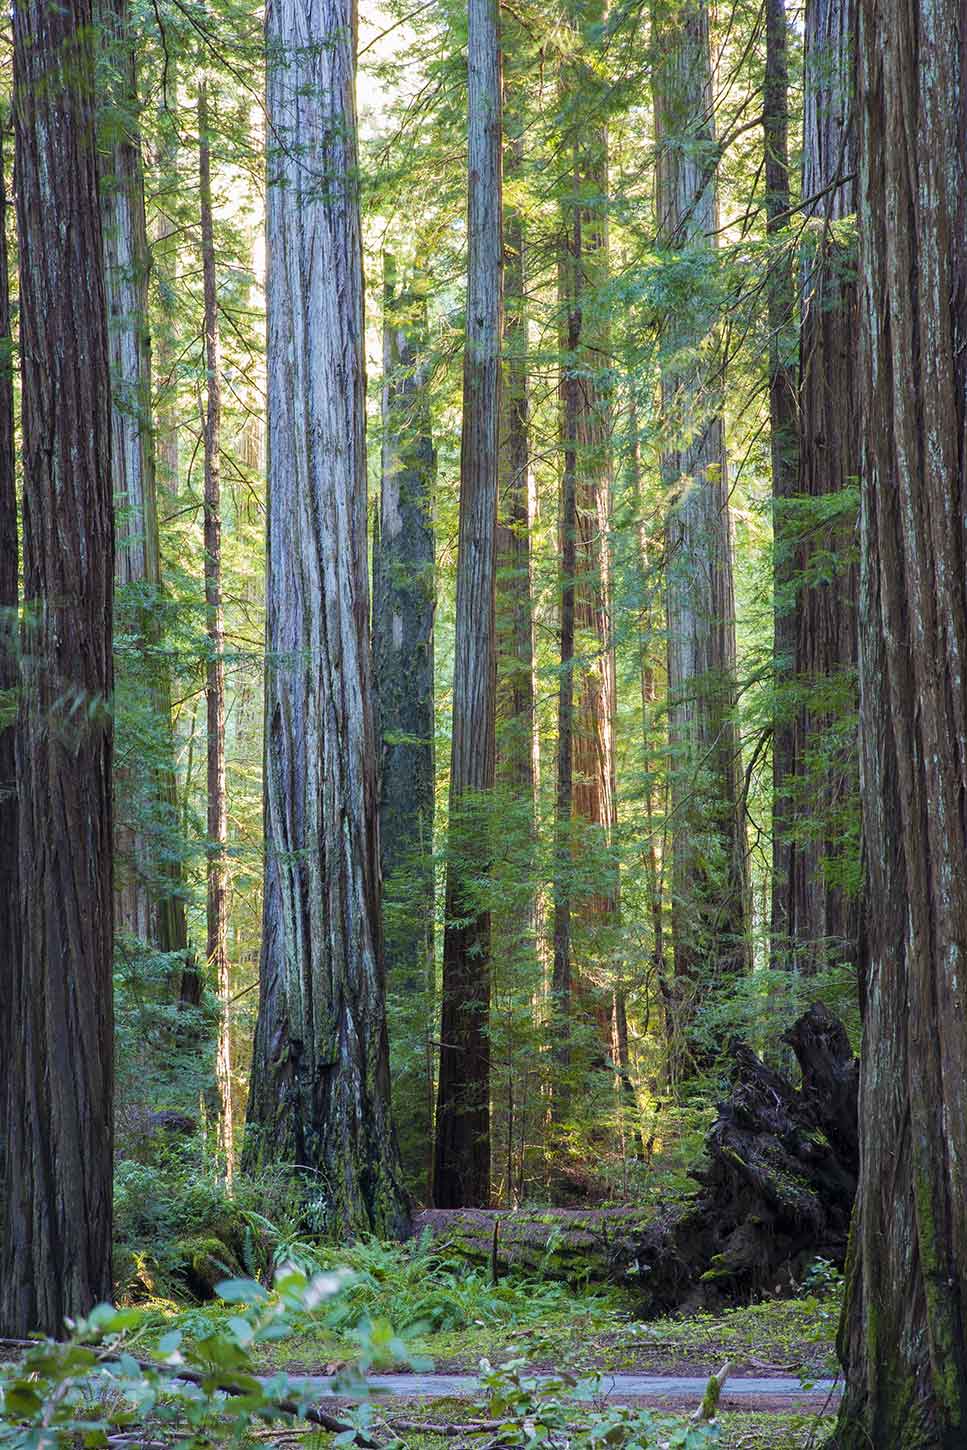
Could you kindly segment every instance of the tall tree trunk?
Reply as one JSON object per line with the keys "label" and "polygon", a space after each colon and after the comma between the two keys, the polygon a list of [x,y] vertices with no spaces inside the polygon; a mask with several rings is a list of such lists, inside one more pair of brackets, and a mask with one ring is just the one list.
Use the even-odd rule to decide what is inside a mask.
{"label": "tall tree trunk", "polygon": [[967,1007],[962,967],[967,953],[967,843],[963,807],[967,786],[967,718],[965,558],[967,383],[967,153],[963,120],[967,89],[960,0],[863,0],[859,30],[859,211],[861,303],[861,430],[860,739],[867,894],[862,947],[864,1034],[860,1084],[862,1155],[840,1341],[847,1382],[835,1440],[842,1450],[873,1444],[915,1450],[956,1450],[967,1434],[967,1191]]}
{"label": "tall tree trunk", "polygon": [[[792,961],[805,971],[830,961],[855,960],[859,928],[857,899],[843,888],[841,865],[858,811],[858,779],[851,731],[843,742],[842,723],[856,708],[858,566],[855,558],[856,504],[851,491],[860,472],[858,325],[854,245],[832,234],[831,227],[856,211],[856,146],[853,121],[853,70],[856,42],[856,0],[811,0],[806,10],[803,193],[810,224],[803,249],[800,381],[801,446],[797,490],[800,521],[793,514],[786,525],[798,587],[795,601],[793,670],[800,703],[794,714],[787,784],[792,814],[807,816],[810,829],[793,833],[787,856],[788,931]],[[828,507],[838,492],[843,500],[835,510]]]}
{"label": "tall tree trunk", "polygon": [[163,665],[157,664],[159,629],[156,605],[161,582],[153,431],[151,417],[151,347],[147,313],[150,258],[147,238],[134,45],[123,0],[107,0],[99,6],[100,40],[113,82],[113,127],[120,133],[111,150],[111,174],[103,181],[101,198],[112,389],[112,449],[117,545],[114,582],[120,591],[125,633],[137,637],[139,657],[130,682],[118,677],[118,693],[147,691],[150,722],[144,759],[119,762],[116,777],[115,842],[116,926],[162,952],[186,952],[187,926],[180,868],[169,841],[176,829],[177,799],[171,731],[170,684]]}
{"label": "tall tree trunk", "polygon": [[268,520],[266,735],[266,853],[260,993],[245,1149],[248,1165],[270,1162],[307,1167],[325,1187],[329,1221],[342,1233],[404,1231],[409,1216],[391,1114],[379,869],[376,729],[372,688],[367,551],[363,286],[355,114],[355,7],[347,0],[271,0],[267,10],[268,74],[267,242],[269,495]]}
{"label": "tall tree trunk", "polygon": [[9,1005],[0,1015],[0,1226],[3,1222],[7,1094],[12,1045],[8,1040],[19,937],[18,880],[18,806],[15,754],[15,704],[18,678],[17,621],[19,576],[13,371],[13,346],[7,235],[7,196],[4,143],[10,119],[5,110],[0,116],[0,942],[5,944],[0,954],[0,1000]]}
{"label": "tall tree trunk", "polygon": [[776,241],[790,220],[790,179],[788,152],[788,103],[787,24],[785,0],[766,0],[766,62],[763,125],[766,231],[776,248],[770,253],[767,283],[768,357],[774,544],[774,667],[777,706],[773,734],[773,760],[771,950],[773,962],[781,961],[788,946],[790,926],[790,859],[792,848],[788,832],[792,806],[788,790],[794,755],[794,727],[788,706],[783,708],[782,688],[793,676],[796,635],[794,601],[790,597],[793,562],[788,532],[787,502],[796,492],[798,480],[798,415],[796,370],[790,359],[790,329],[794,314],[795,288],[792,255],[784,244]]}
{"label": "tall tree trunk", "polygon": [[27,0],[13,14],[24,461],[24,597],[26,613],[17,740],[21,944],[12,996],[6,1215],[0,1252],[0,1332],[20,1337],[33,1330],[63,1334],[64,1316],[82,1314],[111,1295],[113,1041],[112,1036],[112,618],[113,554],[110,383],[96,155],[94,29],[90,0],[59,6]]}
{"label": "tall tree trunk", "polygon": [[398,280],[393,257],[384,256],[383,377],[382,406],[383,436],[380,513],[374,546],[373,641],[379,711],[380,767],[379,823],[388,993],[391,1004],[390,1046],[402,1162],[410,1185],[429,1191],[432,1163],[432,1073],[429,1069],[434,976],[434,875],[433,842],[435,805],[434,680],[435,539],[433,518],[436,465],[429,410],[426,286],[419,269],[405,286]]}
{"label": "tall tree trunk", "polygon": [[[666,325],[662,348],[662,392],[665,434],[661,476],[671,502],[665,530],[671,803],[673,817],[672,932],[675,959],[673,1033],[669,1051],[672,1078],[686,1077],[705,1055],[694,1039],[693,1024],[699,1001],[717,980],[747,967],[747,852],[741,792],[740,744],[733,720],[736,647],[731,518],[718,359],[713,357],[706,303],[681,304]],[[652,77],[658,149],[656,200],[660,238],[667,248],[692,248],[711,265],[718,219],[715,167],[708,162],[715,149],[707,8],[703,0],[688,0],[674,18],[664,17],[653,42],[661,57]]]}
{"label": "tall tree trunk", "polygon": [[221,502],[220,497],[221,371],[212,192],[207,78],[201,79],[198,95],[199,192],[204,308],[204,350],[207,384],[204,423],[204,566],[208,645],[206,672],[207,747],[207,958],[218,992],[220,1011],[216,1059],[216,1079],[220,1103],[219,1142],[229,1183],[234,1175],[234,1120],[232,1094],[231,1021],[231,989],[228,938],[227,803],[226,799],[224,620],[221,583]]}
{"label": "tall tree trunk", "polygon": [[[496,727],[496,779],[507,808],[508,831],[502,878],[506,885],[505,899],[494,918],[495,1002],[503,1004],[505,1085],[493,1094],[499,1117],[492,1129],[494,1164],[500,1163],[506,1206],[514,1205],[519,1174],[515,1174],[515,1123],[529,1113],[520,1082],[529,1065],[520,1048],[532,1025],[516,1005],[524,995],[541,1004],[542,968],[539,956],[539,904],[536,868],[539,749],[535,692],[529,458],[528,308],[525,287],[525,240],[523,219],[516,205],[504,208],[504,358],[502,371],[498,503],[496,606],[497,670]],[[523,165],[519,88],[504,75],[504,184],[518,182]]]}
{"label": "tall tree trunk", "polygon": [[[552,1096],[553,1117],[558,1124],[564,1120],[570,1093],[572,980],[572,905],[574,866],[572,855],[572,832],[575,707],[574,670],[577,537],[577,461],[580,406],[577,354],[580,332],[580,296],[565,284],[560,290],[562,298],[573,300],[567,315],[566,349],[567,365],[562,378],[562,468],[560,522],[560,663],[557,722],[557,762],[555,815],[552,1002],[554,1055],[557,1073]],[[579,214],[569,241],[572,256],[562,263],[562,270],[571,268],[582,244]]]}
{"label": "tall tree trunk", "polygon": [[490,932],[489,904],[479,901],[479,881],[490,873],[488,802],[495,776],[495,573],[502,291],[501,182],[501,73],[496,0],[468,0],[468,267],[454,669],[450,806],[442,993],[443,997],[434,1170],[434,1201],[437,1207],[487,1206],[490,1194],[489,1084]]}

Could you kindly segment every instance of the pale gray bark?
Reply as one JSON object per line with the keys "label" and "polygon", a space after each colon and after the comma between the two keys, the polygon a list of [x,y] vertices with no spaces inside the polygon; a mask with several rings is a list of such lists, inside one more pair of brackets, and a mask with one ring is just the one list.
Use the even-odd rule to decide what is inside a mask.
{"label": "pale gray bark", "polygon": [[266,15],[268,128],[267,246],[269,497],[265,783],[266,864],[259,1010],[246,1141],[246,1160],[303,1166],[334,1227],[346,1232],[397,1233],[408,1219],[391,1117],[380,900],[375,728],[371,674],[367,556],[363,288],[355,119],[355,10],[349,0],[270,0]]}
{"label": "pale gray bark", "polygon": [[[671,1052],[673,1074],[687,1074],[697,1055],[689,1030],[699,1001],[713,981],[747,965],[746,912],[748,880],[739,741],[733,718],[736,651],[732,535],[727,464],[718,367],[704,303],[680,303],[666,325],[662,349],[662,395],[665,435],[662,451],[662,478],[671,500],[665,532],[672,830],[672,927],[675,967]],[[656,201],[660,239],[668,248],[714,249],[718,215],[707,8],[702,0],[688,0],[674,18],[664,18],[653,40],[658,58],[653,78],[656,134],[658,143]]]}

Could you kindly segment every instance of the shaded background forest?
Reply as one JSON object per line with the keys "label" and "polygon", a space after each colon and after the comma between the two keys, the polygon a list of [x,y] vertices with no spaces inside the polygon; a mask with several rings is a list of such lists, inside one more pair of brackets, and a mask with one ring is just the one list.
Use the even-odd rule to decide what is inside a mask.
{"label": "shaded background forest", "polygon": [[[490,1176],[494,1203],[636,1197],[648,1191],[656,1158],[684,1170],[702,1140],[726,1042],[737,1032],[778,1062],[781,1031],[818,995],[857,1027],[855,969],[859,812],[856,786],[854,264],[848,8],[819,0],[803,14],[775,6],[503,10],[505,308],[498,583],[497,786],[472,802],[465,830],[448,813],[466,229],[464,15],[437,5],[363,16],[360,43],[361,176],[367,285],[368,439],[375,647],[383,740],[381,822],[395,1107],[410,1189],[426,1198],[439,1035],[446,860],[487,843],[474,904],[493,924]],[[116,606],[117,998],[120,1144],[133,1159],[158,1110],[202,1121],[212,1150],[233,1167],[247,1100],[262,916],[265,361],[261,16],[235,8],[164,6],[135,13],[137,74],[107,55],[118,154],[143,171],[146,232],[116,264],[113,371],[127,368],[114,429],[129,435],[120,495]],[[121,175],[114,246],[128,246]],[[205,353],[217,318],[217,367]]]}

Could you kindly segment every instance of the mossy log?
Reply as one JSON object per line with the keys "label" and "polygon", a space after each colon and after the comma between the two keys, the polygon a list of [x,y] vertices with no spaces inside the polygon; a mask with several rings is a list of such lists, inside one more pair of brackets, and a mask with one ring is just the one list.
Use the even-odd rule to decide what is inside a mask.
{"label": "mossy log", "polygon": [[444,1250],[500,1273],[510,1270],[574,1282],[612,1279],[620,1275],[655,1213],[633,1208],[606,1209],[547,1209],[524,1211],[465,1209],[424,1211],[413,1216],[413,1233],[429,1232]]}
{"label": "mossy log", "polygon": [[733,1043],[734,1084],[728,1099],[721,1104],[705,1145],[710,1166],[695,1175],[702,1188],[692,1203],[656,1219],[642,1237],[624,1275],[639,1285],[649,1312],[746,1300],[796,1287],[809,1264],[819,1256],[842,1266],[858,1176],[857,1061],[853,1056],[844,1026],[821,1004],[816,1004],[784,1035],[803,1071],[800,1089],[766,1066],[744,1043]]}

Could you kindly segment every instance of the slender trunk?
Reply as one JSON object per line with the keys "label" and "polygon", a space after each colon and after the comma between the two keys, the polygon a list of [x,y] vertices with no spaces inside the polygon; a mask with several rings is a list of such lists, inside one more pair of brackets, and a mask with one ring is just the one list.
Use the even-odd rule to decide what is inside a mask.
{"label": "slender trunk", "polygon": [[856,558],[855,480],[860,475],[858,308],[854,245],[835,236],[831,227],[856,211],[856,154],[852,94],[856,33],[856,0],[812,0],[806,9],[803,192],[811,221],[802,254],[800,358],[801,447],[797,491],[801,522],[790,521],[798,588],[794,616],[796,696],[801,700],[793,719],[789,789],[792,812],[806,818],[808,829],[794,833],[788,856],[789,935],[792,961],[807,972],[828,962],[855,961],[859,929],[858,892],[848,890],[859,810],[855,733],[842,728],[856,710],[858,564]]}
{"label": "slender trunk", "polygon": [[[782,960],[788,946],[790,926],[789,867],[792,848],[789,836],[791,809],[789,786],[794,757],[792,713],[784,703],[782,689],[792,678],[795,649],[795,602],[792,593],[793,558],[788,532],[787,500],[796,493],[798,480],[798,417],[796,369],[790,361],[790,329],[794,314],[794,278],[791,252],[779,242],[770,254],[767,283],[768,357],[774,542],[774,665],[777,706],[773,734],[773,876],[771,915],[771,953],[774,964]],[[766,0],[766,62],[763,127],[766,224],[767,238],[777,239],[788,222],[791,197],[788,152],[788,99],[787,28],[785,0]]]}
{"label": "slender trunk", "polygon": [[27,0],[13,11],[23,428],[24,630],[17,740],[21,945],[9,1007],[12,1050],[9,1079],[6,1220],[0,1240],[0,1332],[19,1337],[36,1330],[62,1335],[65,1315],[78,1316],[111,1296],[113,1042],[112,1037],[112,595],[114,556],[111,455],[110,381],[96,156],[94,22],[90,0],[63,7]]}
{"label": "slender trunk", "polygon": [[268,495],[265,864],[260,992],[245,1146],[248,1167],[271,1163],[309,1170],[314,1198],[324,1184],[328,1224],[343,1235],[373,1232],[385,1237],[406,1231],[408,1208],[391,1114],[379,865],[376,727],[372,683],[367,552],[363,282],[355,113],[355,6],[347,0],[271,0],[267,10],[267,127]]}
{"label": "slender trunk", "polygon": [[[10,122],[6,112],[0,118],[0,944],[0,1001],[11,1004],[19,939],[18,884],[18,809],[15,752],[14,704],[17,687],[17,620],[19,581],[13,369],[13,346],[7,238],[7,196],[4,143]],[[0,1226],[3,1220],[8,1072],[12,1056],[12,1044],[8,1042],[10,1006],[0,1014]]]}
{"label": "slender trunk", "polygon": [[434,671],[435,545],[433,518],[436,463],[431,433],[428,385],[426,286],[418,270],[407,285],[399,284],[393,258],[384,256],[383,381],[382,404],[383,436],[380,513],[374,546],[373,642],[379,712],[380,766],[379,826],[394,1097],[403,1165],[410,1185],[428,1191],[432,1164],[432,1075],[426,1076],[434,986]]}
{"label": "slender trunk", "polygon": [[130,708],[137,721],[146,720],[138,745],[117,768],[115,783],[115,841],[116,927],[164,953],[187,951],[187,925],[177,844],[177,798],[171,730],[170,684],[164,665],[158,663],[160,634],[156,604],[161,585],[154,442],[151,418],[151,347],[147,316],[150,257],[147,238],[134,45],[123,0],[111,0],[99,7],[100,41],[115,85],[110,98],[118,137],[111,149],[111,174],[103,180],[101,199],[112,389],[112,460],[117,542],[115,573],[120,630],[131,640],[118,671],[119,710]]}
{"label": "slender trunk", "polygon": [[497,0],[468,0],[468,268],[454,670],[450,806],[442,992],[443,996],[434,1170],[434,1201],[437,1207],[486,1206],[490,1198],[489,1037],[491,932],[489,902],[481,901],[479,883],[490,874],[488,805],[495,774],[495,572],[502,280],[501,192],[501,79]]}
{"label": "slender trunk", "polygon": [[960,0],[888,0],[875,6],[864,0],[859,30],[859,172],[861,429],[860,739],[867,894],[861,960],[865,1038],[860,1071],[862,1156],[839,1344],[847,1381],[834,1442],[843,1450],[872,1445],[921,1450],[952,1450],[963,1445],[967,1423],[967,1195],[967,1015],[962,967],[967,953],[967,838],[962,805],[967,794],[967,718],[965,558],[967,383],[967,145],[963,121],[967,79],[963,47],[951,43],[964,19]]}
{"label": "slender trunk", "polygon": [[[533,1028],[514,1005],[526,994],[541,1008],[542,969],[539,954],[539,911],[537,877],[537,721],[535,682],[529,481],[528,310],[525,289],[525,242],[523,220],[516,206],[504,210],[504,279],[505,309],[498,503],[496,628],[497,632],[496,777],[507,810],[508,828],[502,878],[506,893],[494,921],[495,999],[504,1026],[506,1090],[492,1094],[500,1119],[493,1127],[495,1165],[502,1167],[506,1205],[514,1204],[517,1176],[514,1171],[515,1120],[524,1116],[528,1104],[514,1085],[526,1068],[527,1056],[520,1050]],[[518,88],[504,77],[504,181],[512,184],[520,178],[524,154],[515,107]],[[502,1164],[498,1164],[498,1135],[503,1143]]]}
{"label": "slender trunk", "polygon": [[231,987],[228,944],[227,801],[226,797],[224,624],[221,581],[220,437],[221,421],[221,369],[212,194],[207,79],[201,79],[198,96],[199,190],[204,306],[204,350],[207,386],[204,426],[204,502],[205,585],[208,643],[206,674],[207,737],[207,960],[219,994],[220,1012],[216,1059],[216,1078],[220,1102],[219,1142],[229,1183],[234,1176],[234,1121],[232,1095],[231,1027]]}
{"label": "slender trunk", "polygon": [[[671,803],[673,816],[672,925],[675,965],[670,1069],[673,1080],[687,1077],[708,1055],[693,1033],[699,1005],[716,982],[747,967],[748,866],[741,789],[740,745],[733,718],[736,650],[731,520],[720,381],[709,335],[711,320],[701,302],[679,308],[666,325],[662,348],[662,391],[665,437],[662,454],[662,479],[671,503],[665,529]],[[714,138],[707,9],[703,0],[689,0],[674,19],[663,19],[655,41],[662,53],[653,80],[658,157],[656,202],[661,239],[668,248],[693,248],[697,258],[711,266],[718,215],[715,170],[706,163]]]}
{"label": "slender trunk", "polygon": [[[552,995],[554,1055],[556,1070],[552,1099],[554,1120],[560,1124],[566,1114],[570,1093],[572,965],[572,899],[574,870],[572,847],[574,706],[575,594],[577,539],[577,456],[580,409],[577,352],[580,330],[580,298],[574,289],[561,288],[563,296],[571,296],[574,305],[568,316],[566,341],[567,364],[562,381],[563,403],[562,432],[563,469],[561,487],[560,552],[561,562],[560,651],[555,829]],[[581,245],[580,217],[577,217],[570,245],[573,254],[564,261],[562,269],[570,270]]]}

